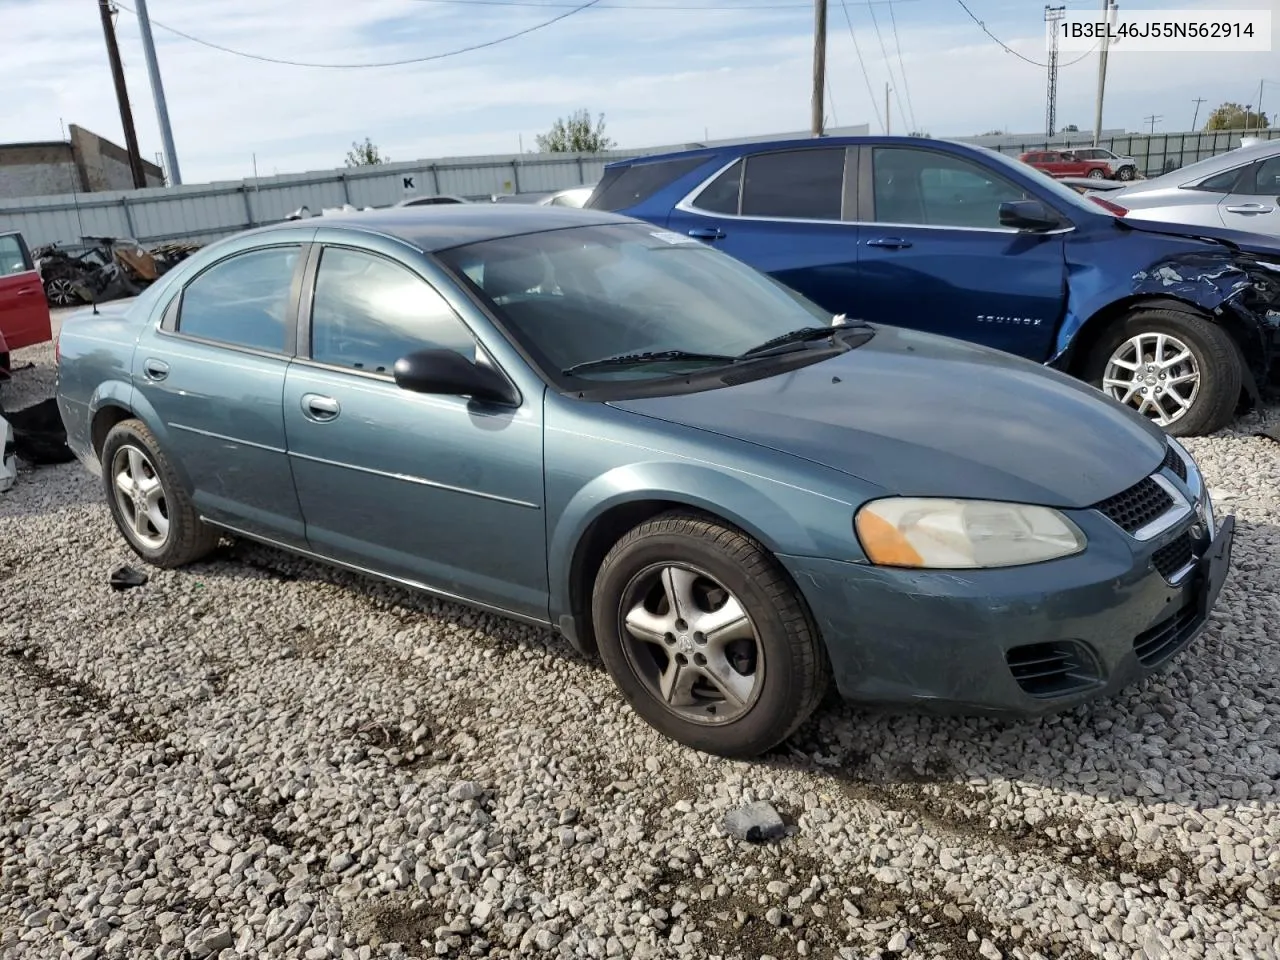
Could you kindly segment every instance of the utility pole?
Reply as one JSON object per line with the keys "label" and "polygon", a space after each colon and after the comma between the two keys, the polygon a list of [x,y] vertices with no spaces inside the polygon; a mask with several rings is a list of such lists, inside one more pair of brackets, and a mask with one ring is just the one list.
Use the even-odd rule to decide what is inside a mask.
{"label": "utility pole", "polygon": [[1065,17],[1065,6],[1053,7],[1046,5],[1044,15],[1045,20],[1051,32],[1048,65],[1048,79],[1046,113],[1046,136],[1048,140],[1054,136],[1056,128],[1056,107],[1059,66],[1059,37],[1056,24]]}
{"label": "utility pole", "polygon": [[146,187],[145,174],[141,158],[122,65],[116,38],[111,9],[108,0],[98,0],[99,8],[118,105],[134,187],[141,188]]}
{"label": "utility pole", "polygon": [[814,137],[822,136],[824,128],[824,105],[827,9],[827,0],[815,0],[815,13],[811,131]]}
{"label": "utility pole", "polygon": [[1201,105],[1206,102],[1205,98],[1197,98],[1193,101],[1196,106],[1193,116],[1193,122],[1191,126],[1191,131],[1194,132],[1197,130],[1198,113]]}
{"label": "utility pole", "polygon": [[1113,0],[1103,0],[1103,7],[1104,21],[1107,27],[1102,40],[1101,44],[1093,142],[1093,146],[1099,146],[1101,136],[1103,119],[1103,107],[1110,36],[1110,26],[1112,22],[1112,15],[1119,5]]}
{"label": "utility pole", "polygon": [[890,97],[891,87],[888,81],[885,85],[885,101],[886,105],[885,120],[885,130],[886,136],[890,134]]}
{"label": "utility pole", "polygon": [[135,0],[137,17],[154,101],[170,185],[178,185],[182,182],[172,135],[164,92],[156,56],[149,17],[145,0]]}
{"label": "utility pole", "polygon": [[1158,115],[1152,115],[1144,118],[1144,122],[1150,123],[1150,134],[1154,136],[1154,127],[1156,123],[1163,120],[1163,117]]}
{"label": "utility pole", "polygon": [[1258,129],[1262,129],[1262,105],[1265,80],[1260,79],[1259,88],[1257,113],[1258,117]]}

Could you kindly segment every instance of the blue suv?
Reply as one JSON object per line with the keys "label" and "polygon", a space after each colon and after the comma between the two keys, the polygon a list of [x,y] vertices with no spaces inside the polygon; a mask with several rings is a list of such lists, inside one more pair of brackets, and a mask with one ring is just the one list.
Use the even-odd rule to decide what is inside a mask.
{"label": "blue suv", "polygon": [[1126,220],[1123,207],[1083,197],[1047,176],[994,151],[950,141],[898,137],[852,137],[741,144],[626,160],[610,164],[585,206],[625,214],[699,238],[754,266],[833,313],[965,339],[1046,363],[1086,380],[1177,436],[1205,434],[1225,426],[1269,384],[1280,338],[1280,248],[1261,238],[1233,231]]}

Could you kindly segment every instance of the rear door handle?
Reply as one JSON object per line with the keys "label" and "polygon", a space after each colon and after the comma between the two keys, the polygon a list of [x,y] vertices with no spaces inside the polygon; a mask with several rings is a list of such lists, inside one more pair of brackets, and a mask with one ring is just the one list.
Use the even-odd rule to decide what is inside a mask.
{"label": "rear door handle", "polygon": [[868,246],[896,249],[908,248],[912,246],[911,242],[900,238],[887,237],[872,239],[867,241]]}
{"label": "rear door handle", "polygon": [[1230,205],[1225,208],[1229,212],[1241,214],[1261,214],[1272,213],[1273,207],[1260,203],[1247,203],[1239,205]]}
{"label": "rear door handle", "polygon": [[336,419],[340,412],[340,404],[333,398],[315,394],[303,394],[301,404],[304,414],[310,419],[320,422]]}
{"label": "rear door handle", "polygon": [[707,228],[693,228],[688,231],[688,235],[695,238],[705,240],[713,240],[725,238],[726,234],[718,228],[711,227]]}
{"label": "rear door handle", "polygon": [[143,372],[146,379],[153,381],[160,381],[165,379],[169,372],[169,368],[168,364],[160,360],[149,358],[143,362]]}

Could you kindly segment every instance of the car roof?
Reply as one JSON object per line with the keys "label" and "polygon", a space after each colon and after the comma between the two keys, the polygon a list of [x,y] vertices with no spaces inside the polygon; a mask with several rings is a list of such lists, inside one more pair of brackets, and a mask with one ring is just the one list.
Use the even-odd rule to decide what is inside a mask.
{"label": "car roof", "polygon": [[1157,177],[1146,179],[1142,184],[1143,189],[1176,185],[1206,177],[1276,155],[1280,155],[1280,138],[1248,146],[1235,149],[1179,168]]}
{"label": "car roof", "polygon": [[631,218],[603,211],[565,207],[507,204],[441,204],[337,213],[274,224],[251,232],[276,234],[315,228],[359,231],[398,238],[427,253],[469,244],[507,237],[582,226],[638,222]]}
{"label": "car roof", "polygon": [[866,145],[896,146],[919,145],[943,145],[971,150],[980,148],[976,145],[943,138],[879,135],[864,135],[860,136],[830,136],[795,138],[770,141],[755,141],[709,146],[695,145],[689,148],[662,154],[646,155],[612,162],[607,166],[619,166],[686,157],[701,154],[709,156],[732,153],[750,153],[796,149]]}

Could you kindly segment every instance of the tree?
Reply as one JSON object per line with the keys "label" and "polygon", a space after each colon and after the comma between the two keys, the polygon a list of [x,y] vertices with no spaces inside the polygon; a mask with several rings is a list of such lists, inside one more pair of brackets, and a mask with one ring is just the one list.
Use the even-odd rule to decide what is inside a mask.
{"label": "tree", "polygon": [[1074,133],[1079,132],[1079,126],[1072,124],[1063,127],[1061,132],[1066,133]]}
{"label": "tree", "polygon": [[346,159],[346,167],[355,167],[367,165],[375,165],[390,162],[390,158],[381,156],[376,145],[367,137],[363,144],[352,142],[352,148],[348,153]]}
{"label": "tree", "polygon": [[1243,106],[1234,102],[1226,102],[1214,110],[1208,117],[1205,128],[1206,131],[1269,128],[1270,124],[1266,114],[1251,109],[1251,105]]}
{"label": "tree", "polygon": [[596,153],[611,149],[616,143],[604,134],[605,124],[604,115],[600,114],[594,126],[589,111],[584,108],[573,113],[570,117],[557,119],[548,133],[536,135],[536,141],[540,152],[561,152]]}
{"label": "tree", "polygon": [[913,130],[907,136],[921,138],[931,138],[931,134],[929,132],[922,130]]}
{"label": "tree", "polygon": [[992,129],[984,132],[981,136],[1000,136],[1005,135],[1005,131],[998,129]]}

